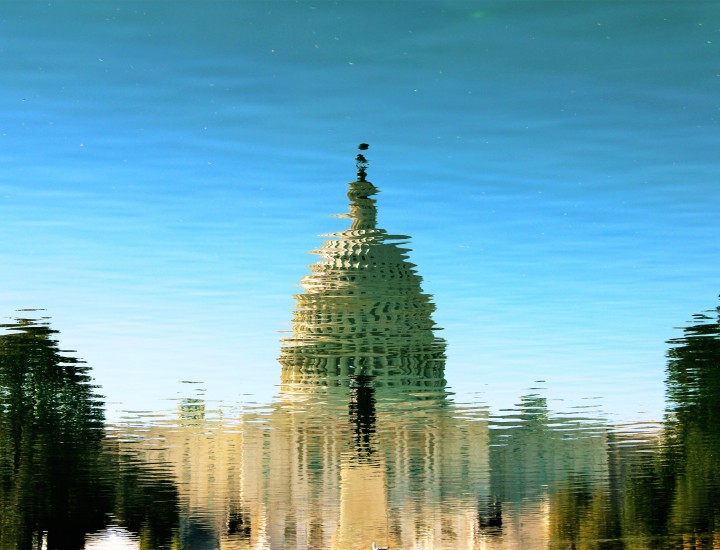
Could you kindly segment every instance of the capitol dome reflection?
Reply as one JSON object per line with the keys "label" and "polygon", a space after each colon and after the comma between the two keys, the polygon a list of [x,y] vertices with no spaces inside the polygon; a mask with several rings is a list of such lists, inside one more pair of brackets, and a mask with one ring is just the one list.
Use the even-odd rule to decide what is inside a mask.
{"label": "capitol dome reflection", "polygon": [[[315,253],[320,257],[300,283],[304,292],[297,294],[291,334],[281,340],[281,391],[272,421],[270,469],[274,472],[271,496],[283,496],[271,504],[272,509],[295,519],[306,501],[326,511],[323,531],[335,526],[316,540],[332,548],[370,547],[373,542],[393,546],[425,536],[415,523],[419,517],[399,512],[405,501],[427,502],[427,495],[412,495],[417,487],[433,486],[440,495],[454,476],[445,470],[445,453],[469,442],[466,435],[452,434],[453,412],[445,386],[445,341],[436,335],[438,328],[431,317],[436,308],[429,295],[422,291],[422,279],[408,258],[407,236],[390,234],[377,225],[377,187],[365,179],[365,158],[359,154],[358,179],[348,185],[349,212],[340,216],[351,220],[348,230],[322,235],[328,239]],[[468,471],[485,473],[487,453],[479,452],[466,466]],[[314,463],[327,479],[307,485],[297,480],[313,478]],[[287,498],[287,486],[295,487],[291,494],[304,494],[302,501]],[[472,433],[483,441],[484,427],[479,423]],[[297,457],[299,448],[306,449],[307,456]],[[279,531],[274,538],[288,542]]]}
{"label": "capitol dome reflection", "polygon": [[431,317],[435,308],[430,296],[422,291],[421,278],[408,258],[408,249],[401,246],[409,237],[390,234],[377,226],[376,187],[365,179],[363,170],[358,180],[349,184],[350,212],[342,216],[351,219],[350,229],[324,236],[328,238],[320,249],[313,252],[321,259],[310,267],[311,273],[302,279],[301,285],[305,292],[295,295],[297,304],[292,321],[292,335],[283,339],[280,361],[283,367],[282,382],[286,384],[329,382],[364,376],[372,376],[376,385],[413,385],[419,383],[444,386],[445,341],[435,335],[438,329]]}
{"label": "capitol dome reflection", "polygon": [[316,254],[320,257],[303,279],[292,317],[292,330],[280,343],[281,385],[276,399],[270,404],[247,402],[237,415],[230,409],[211,410],[202,399],[184,399],[175,425],[154,424],[131,433],[125,445],[151,462],[170,466],[182,503],[182,548],[198,549],[201,534],[206,548],[237,549],[262,548],[366,550],[373,546],[395,548],[539,548],[552,544],[551,518],[562,518],[565,500],[556,497],[552,489],[560,485],[568,495],[576,495],[576,480],[582,480],[583,496],[609,491],[608,433],[605,425],[585,416],[554,414],[540,392],[523,396],[518,405],[493,419],[484,400],[458,401],[448,390],[445,379],[445,341],[437,336],[432,298],[422,290],[422,279],[408,258],[407,237],[391,234],[377,226],[377,188],[366,180],[363,156],[357,180],[349,183],[349,229],[328,235]]}

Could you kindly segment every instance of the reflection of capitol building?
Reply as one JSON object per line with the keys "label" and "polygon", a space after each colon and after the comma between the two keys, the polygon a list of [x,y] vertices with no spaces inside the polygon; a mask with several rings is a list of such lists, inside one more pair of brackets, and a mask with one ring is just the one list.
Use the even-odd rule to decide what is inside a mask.
{"label": "reflection of capitol building", "polygon": [[282,339],[280,394],[273,404],[211,411],[202,399],[182,399],[177,416],[166,422],[157,418],[107,427],[86,366],[61,352],[47,321],[22,317],[0,327],[0,548],[135,548],[139,550],[306,549],[367,550],[375,545],[396,549],[639,548],[720,548],[717,463],[720,440],[716,431],[719,339],[716,315],[700,315],[668,351],[668,416],[661,431],[607,426],[587,404],[568,414],[552,412],[541,392],[524,395],[516,406],[491,417],[486,405],[453,403],[444,381],[444,342],[435,336],[430,297],[421,291],[421,280],[394,238],[376,227],[375,187],[361,177],[349,187],[351,229],[333,235],[317,253],[322,257],[303,281],[304,292],[298,295],[291,336]]}
{"label": "reflection of capitol building", "polygon": [[547,500],[535,499],[525,508],[517,502],[500,503],[495,499],[490,470],[492,440],[487,410],[457,405],[449,399],[444,380],[445,346],[430,318],[435,306],[421,288],[421,279],[395,237],[376,227],[375,186],[361,178],[349,187],[351,229],[333,234],[316,253],[321,257],[302,281],[303,293],[297,295],[291,334],[281,341],[281,391],[274,405],[258,413],[245,411],[236,418],[205,417],[201,408],[185,404],[182,425],[168,428],[150,427],[137,445],[151,462],[168,464],[178,482],[186,517],[181,538],[193,550],[209,548],[322,548],[370,550],[373,543],[394,549],[495,548],[540,547],[547,543]]}
{"label": "reflection of capitol building", "polygon": [[[349,548],[370,548],[373,542],[395,548],[464,546],[473,537],[474,515],[458,502],[473,503],[487,491],[487,425],[481,421],[458,430],[446,395],[444,376],[444,341],[436,337],[430,297],[422,292],[420,278],[397,241],[407,237],[393,236],[376,226],[376,187],[362,178],[349,186],[351,228],[331,236],[317,252],[320,259],[302,281],[303,293],[297,295],[291,336],[284,339],[280,359],[283,383],[271,437],[279,446],[269,457],[281,475],[271,478],[277,489],[268,493],[279,497],[271,509],[284,511],[292,526],[272,537],[288,547]],[[288,540],[283,533],[307,529],[314,524],[316,528],[303,539]],[[284,494],[283,487],[307,480],[296,496]],[[454,472],[465,471],[467,477],[452,490]],[[480,484],[464,495],[457,489]],[[323,475],[323,484],[312,480]],[[464,456],[464,467],[456,463]],[[474,452],[460,452],[475,446]]]}

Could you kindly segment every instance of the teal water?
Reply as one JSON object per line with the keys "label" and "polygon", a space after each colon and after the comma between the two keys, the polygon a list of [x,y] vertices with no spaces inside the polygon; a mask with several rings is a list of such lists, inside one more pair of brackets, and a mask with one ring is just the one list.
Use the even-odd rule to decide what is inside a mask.
{"label": "teal water", "polygon": [[[688,533],[710,538],[714,528],[715,469],[712,378],[714,328],[697,341],[692,316],[716,307],[718,291],[718,74],[720,10],[714,2],[169,2],[15,2],[0,9],[0,164],[0,218],[6,231],[0,247],[0,306],[5,342],[34,331],[55,330],[59,355],[84,360],[80,378],[52,383],[77,388],[84,409],[67,417],[55,389],[38,398],[19,372],[52,380],[63,361],[3,353],[3,395],[3,510],[16,510],[28,545],[61,518],[39,479],[17,477],[25,456],[53,481],[65,467],[83,470],[75,486],[59,485],[60,503],[72,493],[86,495],[100,515],[74,531],[79,538],[57,548],[78,548],[127,539],[129,547],[175,544],[190,548],[302,547],[315,536],[340,548],[363,538],[340,532],[364,500],[342,497],[342,487],[382,494],[386,537],[398,547],[460,547],[461,533],[502,532],[487,542],[503,547],[556,547],[568,540],[613,540],[604,547],[672,547]],[[443,342],[442,367],[380,386],[377,379],[327,385],[327,375],[293,382],[321,387],[319,394],[286,387],[281,340],[296,326],[294,294],[325,234],[348,231],[346,191],[360,142],[368,142],[368,179],[379,187],[377,223],[390,234],[411,235],[408,248]],[[84,447],[33,456],[20,436],[58,424],[82,435]],[[687,366],[667,350],[707,341],[702,364]],[[143,536],[140,518],[156,500],[169,504]],[[308,444],[331,416],[348,422],[329,426],[321,450]],[[209,468],[225,472],[210,492],[197,475]],[[249,488],[256,467],[278,482]],[[139,479],[149,487],[142,495],[118,491]],[[306,501],[328,511],[325,519],[311,518]],[[24,402],[48,404],[46,412],[13,408]],[[170,451],[189,445],[185,462]],[[8,548],[22,540],[0,533]],[[383,328],[398,333],[398,319]],[[247,450],[232,435],[247,438]]]}

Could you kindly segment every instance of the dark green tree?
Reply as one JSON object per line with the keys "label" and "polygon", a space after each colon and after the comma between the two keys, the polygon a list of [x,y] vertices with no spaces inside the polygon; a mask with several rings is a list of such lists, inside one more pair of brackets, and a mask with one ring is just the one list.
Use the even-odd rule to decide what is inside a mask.
{"label": "dark green tree", "polygon": [[105,527],[110,503],[108,482],[97,474],[101,459],[101,444],[103,437],[103,412],[88,373],[88,368],[78,360],[63,355],[52,336],[54,332],[46,324],[20,318],[16,323],[0,327],[6,332],[0,337],[0,547],[18,549],[38,547],[39,539],[45,534],[48,548],[79,549],[83,547],[85,534]]}
{"label": "dark green tree", "polygon": [[46,320],[18,319],[15,323],[0,325],[0,411],[0,550],[32,550],[46,545],[48,550],[79,550],[84,547],[86,535],[104,529],[112,516],[129,530],[138,534],[143,549],[159,550],[172,547],[178,527],[178,495],[173,484],[132,457],[119,452],[117,443],[105,437],[103,406],[85,364],[61,351]]}
{"label": "dark green tree", "polygon": [[648,458],[641,466],[634,469],[624,488],[623,526],[625,535],[662,547],[707,548],[720,543],[720,410],[720,307],[705,313],[695,315],[693,321],[683,329],[683,335],[668,342],[671,346],[667,354],[666,386],[667,404],[665,423],[658,450],[653,458]]}
{"label": "dark green tree", "polygon": [[668,412],[665,433],[663,460],[663,481],[666,486],[671,485],[673,494],[668,517],[670,530],[677,533],[697,533],[710,538],[714,532],[720,532],[720,306],[713,311],[695,316],[693,324],[685,328],[683,337],[670,341],[673,347],[668,352],[667,380]]}

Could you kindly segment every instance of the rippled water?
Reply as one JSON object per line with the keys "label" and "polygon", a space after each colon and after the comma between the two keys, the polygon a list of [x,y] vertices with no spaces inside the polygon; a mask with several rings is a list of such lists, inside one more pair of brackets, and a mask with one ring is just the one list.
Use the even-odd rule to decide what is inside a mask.
{"label": "rippled water", "polygon": [[97,549],[339,548],[708,548],[720,545],[718,499],[718,260],[718,55],[720,10],[715,2],[236,2],[108,2],[12,2],[0,13],[0,109],[0,217],[4,230],[0,261],[0,548]]}
{"label": "rippled water", "polygon": [[0,542],[7,548],[324,548],[370,548],[376,543],[393,548],[531,548],[550,547],[625,548],[704,547],[718,543],[718,455],[720,443],[716,422],[720,400],[720,308],[700,315],[669,345],[666,382],[668,403],[663,423],[611,423],[597,403],[558,411],[548,402],[542,382],[527,391],[512,408],[495,410],[480,396],[474,401],[457,400],[445,381],[446,347],[431,316],[435,308],[400,240],[377,226],[376,186],[361,178],[350,184],[350,229],[328,235],[296,299],[291,331],[280,342],[280,390],[273,401],[219,406],[205,400],[201,382],[184,381],[189,388],[172,411],[135,411],[107,424],[87,366],[62,352],[47,319],[32,311],[3,326],[0,347],[2,426],[2,527]]}
{"label": "rippled water", "polygon": [[[283,384],[271,403],[212,408],[200,397],[180,399],[173,415],[137,414],[104,426],[102,408],[83,364],[62,354],[46,321],[17,320],[0,339],[2,415],[1,464],[2,548],[114,548],[123,541],[133,548],[370,548],[374,542],[397,548],[538,548],[542,547],[625,548],[710,547],[717,542],[720,436],[716,428],[719,398],[720,309],[699,316],[669,348],[667,372],[668,406],[663,424],[618,426],[602,418],[597,407],[565,412],[553,410],[539,387],[520,398],[515,408],[493,412],[486,402],[458,402],[445,385],[439,347],[409,351],[423,341],[422,329],[395,331],[409,325],[358,321],[368,300],[397,306],[412,304],[420,295],[410,291],[408,301],[362,282],[352,286],[363,296],[338,296],[336,275],[348,273],[345,267],[320,263],[327,284],[295,321],[295,336],[304,336],[281,358]],[[321,311],[344,318],[330,326],[350,329],[326,338],[324,321],[307,322]],[[363,272],[371,280],[373,268]]]}

